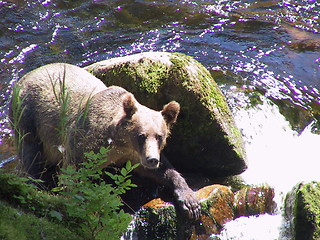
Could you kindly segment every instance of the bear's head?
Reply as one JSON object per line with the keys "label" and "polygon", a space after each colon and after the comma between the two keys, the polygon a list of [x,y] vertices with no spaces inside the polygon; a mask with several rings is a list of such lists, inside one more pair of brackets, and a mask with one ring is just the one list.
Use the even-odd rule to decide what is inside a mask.
{"label": "bear's head", "polygon": [[176,101],[172,101],[165,105],[161,111],[156,111],[142,105],[137,102],[132,94],[127,94],[123,99],[123,106],[125,117],[128,121],[127,130],[130,134],[130,139],[131,145],[140,158],[140,163],[143,167],[151,169],[158,168],[160,164],[160,153],[165,146],[167,137],[169,136],[171,127],[175,123],[180,110],[180,106]]}

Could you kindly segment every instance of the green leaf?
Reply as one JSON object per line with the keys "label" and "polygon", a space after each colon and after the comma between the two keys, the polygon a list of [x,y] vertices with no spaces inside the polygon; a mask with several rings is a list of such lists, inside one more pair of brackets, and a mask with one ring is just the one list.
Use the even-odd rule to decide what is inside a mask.
{"label": "green leaf", "polygon": [[137,163],[136,164],[132,166],[132,169],[138,168],[137,167],[141,164]]}
{"label": "green leaf", "polygon": [[62,221],[63,215],[62,213],[61,215],[61,213],[54,210],[51,210],[48,214],[53,218],[55,218],[60,221]]}
{"label": "green leaf", "polygon": [[109,172],[105,172],[105,174],[111,178],[111,179],[115,181],[116,179],[117,181],[117,175],[115,175]]}
{"label": "green leaf", "polygon": [[122,183],[126,180],[125,179],[123,176],[119,175],[118,176],[118,181]]}
{"label": "green leaf", "polygon": [[131,161],[128,161],[126,164],[126,168],[127,170],[131,169],[132,166]]}
{"label": "green leaf", "polygon": [[74,198],[78,200],[83,201],[85,200],[85,198],[79,195],[74,195]]}
{"label": "green leaf", "polygon": [[110,149],[102,146],[100,149],[100,153],[103,155],[106,155],[110,150]]}
{"label": "green leaf", "polygon": [[126,176],[128,173],[127,169],[123,168],[122,167],[121,171],[120,171],[123,176]]}

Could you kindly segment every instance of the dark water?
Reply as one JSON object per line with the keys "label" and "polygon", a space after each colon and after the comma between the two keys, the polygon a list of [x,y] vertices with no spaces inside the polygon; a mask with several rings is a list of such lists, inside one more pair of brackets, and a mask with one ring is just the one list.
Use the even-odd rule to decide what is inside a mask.
{"label": "dark water", "polygon": [[0,120],[1,136],[7,135],[6,118],[6,111],[12,83],[29,71],[42,65],[54,62],[66,62],[82,66],[109,58],[147,51],[176,51],[191,55],[208,68],[225,91],[231,86],[240,87],[247,91],[257,90],[270,98],[278,100],[288,108],[296,106],[306,109],[309,115],[319,116],[320,64],[320,2],[310,0],[253,1],[205,0],[163,0],[159,1],[137,0],[64,0],[49,0],[27,1],[17,0],[15,1],[0,1]]}

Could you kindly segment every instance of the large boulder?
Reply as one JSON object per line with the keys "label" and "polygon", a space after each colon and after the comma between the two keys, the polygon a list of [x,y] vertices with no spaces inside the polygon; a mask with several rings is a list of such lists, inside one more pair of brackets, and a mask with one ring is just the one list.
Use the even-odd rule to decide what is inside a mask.
{"label": "large boulder", "polygon": [[177,123],[173,128],[172,134],[164,151],[171,163],[182,172],[200,173],[212,178],[241,174],[246,169],[245,152],[241,135],[235,124],[233,117],[224,97],[216,83],[206,68],[197,61],[189,56],[179,53],[149,52],[110,59],[92,64],[84,68],[103,81],[107,86],[116,85],[123,87],[134,94],[138,101],[153,109],[161,109],[164,104],[171,100],[177,100],[181,106],[181,111]]}

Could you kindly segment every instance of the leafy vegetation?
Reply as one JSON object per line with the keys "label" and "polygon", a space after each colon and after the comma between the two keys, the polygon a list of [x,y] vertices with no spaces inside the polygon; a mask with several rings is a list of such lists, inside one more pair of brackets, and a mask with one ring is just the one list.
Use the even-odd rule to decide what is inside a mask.
{"label": "leafy vegetation", "polygon": [[[126,229],[132,218],[120,208],[123,204],[119,196],[131,188],[136,186],[129,178],[131,177],[130,173],[137,165],[132,166],[130,162],[127,162],[126,166],[120,170],[120,174],[113,174],[104,172],[113,179],[115,183],[115,187],[105,182],[101,177],[103,173],[100,167],[105,161],[105,156],[108,150],[102,146],[99,153],[90,152],[85,154],[89,161],[82,163],[82,167],[78,170],[71,166],[61,171],[64,173],[59,176],[59,186],[54,189],[67,199],[66,204],[66,211],[68,216],[73,219],[68,223],[76,227],[77,233],[83,233],[87,239],[119,239],[122,234]],[[54,213],[58,220],[63,219],[59,212]]]}
{"label": "leafy vegetation", "polygon": [[29,212],[25,212],[18,208],[15,208],[11,205],[6,202],[0,200],[0,214],[1,218],[0,223],[0,240],[13,240],[17,239],[22,240],[27,240],[32,239],[36,240],[41,239],[58,240],[62,239],[67,240],[71,240],[82,239],[69,229],[62,225],[58,223],[51,221],[47,218],[43,217],[39,217]]}
{"label": "leafy vegetation", "polygon": [[[69,232],[73,232],[75,240],[80,236],[83,239],[97,239],[101,240],[106,239],[119,239],[127,227],[132,218],[130,214],[124,212],[121,208],[123,204],[120,196],[127,191],[136,185],[130,181],[131,173],[138,165],[132,165],[129,161],[117,174],[113,174],[103,171],[100,167],[106,160],[105,156],[108,151],[106,148],[102,147],[98,153],[91,152],[86,154],[88,161],[84,162],[78,170],[72,166],[62,169],[62,173],[59,177],[59,183],[58,187],[54,189],[54,193],[46,192],[39,190],[31,184],[25,183],[31,178],[22,178],[13,174],[5,173],[0,173],[0,199],[20,208],[21,208],[21,215],[6,204],[0,204],[0,210],[10,213],[6,219],[1,218],[1,222],[5,222],[1,226],[5,227],[8,231],[4,237],[9,240],[14,239],[11,236],[19,237],[19,239],[29,239],[26,225],[32,228],[37,228],[32,232],[37,232],[33,239],[43,239],[40,234],[42,229],[58,227],[63,223],[63,228],[67,228]],[[106,183],[102,178],[103,174],[110,176],[114,181],[114,185]],[[9,218],[18,219],[15,221],[5,220]],[[65,233],[69,236],[65,239],[70,239],[70,234]],[[11,229],[21,228],[21,231]],[[38,216],[39,223],[35,223]],[[28,223],[28,218],[33,219]]]}

